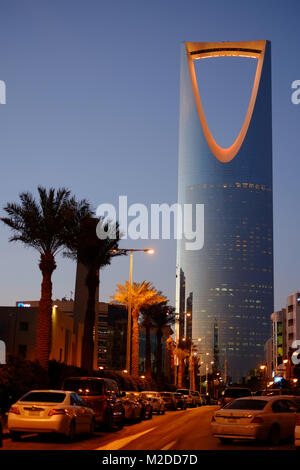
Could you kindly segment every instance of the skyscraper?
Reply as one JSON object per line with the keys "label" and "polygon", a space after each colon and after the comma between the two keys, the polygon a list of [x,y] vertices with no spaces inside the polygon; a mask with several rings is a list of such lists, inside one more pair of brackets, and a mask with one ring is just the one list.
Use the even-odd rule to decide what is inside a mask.
{"label": "skyscraper", "polygon": [[[201,337],[201,352],[212,358],[214,354],[214,325],[218,324],[218,356],[221,370],[226,357],[229,376],[236,380],[244,376],[263,359],[264,343],[270,335],[269,326],[269,315],[273,310],[273,217],[272,194],[272,127],[271,104],[271,49],[269,41],[250,41],[246,42],[208,43],[183,43],[181,51],[179,144],[178,200],[180,204],[204,204],[204,247],[197,251],[187,251],[184,239],[177,242],[177,282],[176,295],[177,311],[182,317],[182,307],[188,299],[182,299],[182,294],[189,295],[189,308],[192,312],[192,338]],[[229,56],[248,57],[258,62],[251,96],[247,113],[239,134],[232,146],[228,148],[221,148],[214,139],[208,127],[202,106],[195,72],[194,61],[217,56]],[[184,290],[179,283],[183,278],[185,283]],[[180,333],[177,327],[176,332],[178,338]]]}

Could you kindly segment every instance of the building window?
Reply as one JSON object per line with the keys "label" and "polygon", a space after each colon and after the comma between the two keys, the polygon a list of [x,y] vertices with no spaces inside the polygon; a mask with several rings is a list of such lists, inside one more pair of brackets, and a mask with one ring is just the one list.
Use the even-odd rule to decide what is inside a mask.
{"label": "building window", "polygon": [[20,332],[21,331],[28,331],[29,327],[29,326],[28,322],[21,321],[19,325]]}
{"label": "building window", "polygon": [[106,316],[99,315],[98,317],[98,321],[102,323],[107,323],[108,317]]}
{"label": "building window", "polygon": [[288,322],[288,326],[293,326],[293,319],[289,319]]}
{"label": "building window", "polygon": [[26,358],[27,350],[27,345],[19,345],[18,349],[18,353],[21,357]]}
{"label": "building window", "polygon": [[293,340],[294,336],[294,334],[293,333],[289,333],[288,338],[288,340]]}

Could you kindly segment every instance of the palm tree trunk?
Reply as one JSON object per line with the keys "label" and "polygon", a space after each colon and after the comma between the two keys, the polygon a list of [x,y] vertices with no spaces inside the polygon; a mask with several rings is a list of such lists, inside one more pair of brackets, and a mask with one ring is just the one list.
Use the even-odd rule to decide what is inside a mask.
{"label": "palm tree trunk", "polygon": [[178,376],[178,388],[182,388],[183,384],[183,380],[184,368],[184,363],[183,359],[179,358]]}
{"label": "palm tree trunk", "polygon": [[56,269],[56,265],[54,257],[51,253],[44,253],[46,254],[41,254],[39,267],[42,273],[41,296],[38,309],[37,318],[36,356],[37,359],[43,368],[48,368],[48,363],[51,350],[52,328],[52,283],[51,279],[53,271]]}
{"label": "palm tree trunk", "polygon": [[94,350],[93,331],[95,324],[95,311],[96,293],[97,287],[99,283],[99,277],[97,271],[93,268],[89,268],[86,280],[86,284],[88,289],[88,299],[84,327],[84,332],[82,344],[81,363],[81,367],[89,370],[93,370],[94,354]]}
{"label": "palm tree trunk", "polygon": [[173,341],[170,335],[166,340],[168,364],[169,372],[169,379],[170,383],[174,383],[175,373],[174,351],[173,348]]}
{"label": "palm tree trunk", "polygon": [[146,352],[145,350],[146,356],[146,376],[151,378],[152,374],[151,365],[151,347],[150,328],[151,324],[150,323],[147,319],[144,324],[145,324],[146,342]]}
{"label": "palm tree trunk", "polygon": [[131,354],[132,362],[132,374],[134,377],[138,377],[139,373],[139,326],[138,321],[139,315],[139,311],[133,309],[132,314],[132,356]]}
{"label": "palm tree trunk", "polygon": [[156,334],[157,342],[156,352],[157,370],[157,379],[160,380],[162,375],[162,342],[161,344],[162,336],[162,332],[160,328],[159,327]]}

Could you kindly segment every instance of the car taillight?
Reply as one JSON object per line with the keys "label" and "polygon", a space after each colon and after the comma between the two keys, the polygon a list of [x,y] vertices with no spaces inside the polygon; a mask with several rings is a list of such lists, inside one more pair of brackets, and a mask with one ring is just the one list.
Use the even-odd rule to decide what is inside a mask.
{"label": "car taillight", "polygon": [[67,412],[67,410],[63,409],[51,409],[48,414],[48,416],[59,415],[65,415]]}
{"label": "car taillight", "polygon": [[251,423],[261,423],[263,422],[263,418],[258,416],[256,416],[252,419]]}
{"label": "car taillight", "polygon": [[15,414],[20,415],[20,411],[18,407],[14,406],[12,406],[9,411],[11,413]]}

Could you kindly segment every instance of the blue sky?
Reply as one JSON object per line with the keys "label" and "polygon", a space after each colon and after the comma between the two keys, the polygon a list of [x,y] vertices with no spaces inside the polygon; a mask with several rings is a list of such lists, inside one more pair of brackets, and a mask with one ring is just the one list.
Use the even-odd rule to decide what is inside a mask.
{"label": "blue sky", "polygon": [[[275,285],[275,305],[280,308],[288,294],[300,289],[299,221],[299,137],[300,107],[291,103],[291,82],[300,78],[299,31],[300,4],[296,1],[259,1],[245,2],[232,0],[211,2],[191,0],[180,1],[134,0],[108,2],[91,0],[1,0],[0,33],[0,79],[7,83],[7,105],[0,105],[0,205],[16,200],[19,192],[25,190],[35,191],[38,185],[61,187],[66,185],[78,198],[87,197],[95,207],[102,202],[116,203],[119,195],[127,195],[129,203],[175,203],[177,194],[177,160],[179,81],[179,50],[182,41],[215,41],[269,39],[272,43],[274,195]],[[241,123],[253,74],[253,66],[248,63],[219,63],[199,67],[200,92],[206,102],[207,116],[216,117],[212,130],[220,144],[230,144]],[[0,225],[0,305],[12,305],[18,299],[38,299],[40,294],[40,275],[35,252],[20,245],[8,243],[9,230]],[[175,241],[124,242],[122,246],[155,247],[156,255],[136,254],[134,258],[134,281],[150,280],[174,302],[175,292]],[[129,258],[117,260],[101,274],[100,300],[108,300],[117,282],[123,282],[128,276]],[[69,295],[74,290],[75,266],[69,261],[58,259],[58,268],[53,277],[54,299]],[[229,97],[233,102],[232,108],[235,118],[228,122],[223,118]],[[239,80],[230,83],[231,67],[239,67]]]}

